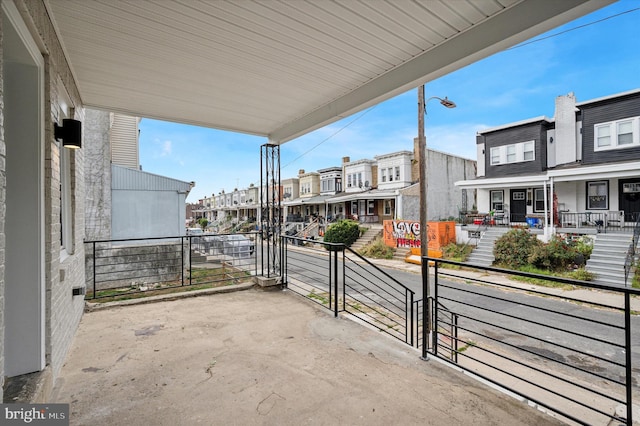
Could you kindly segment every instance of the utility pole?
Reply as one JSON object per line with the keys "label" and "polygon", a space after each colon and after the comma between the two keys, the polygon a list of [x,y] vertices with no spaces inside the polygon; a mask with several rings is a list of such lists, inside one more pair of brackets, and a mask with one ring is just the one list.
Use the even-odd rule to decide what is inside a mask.
{"label": "utility pole", "polygon": [[431,330],[431,324],[429,300],[429,270],[428,261],[424,260],[428,253],[427,226],[427,194],[428,186],[426,165],[426,140],[424,131],[425,109],[425,85],[418,86],[418,141],[419,185],[420,195],[419,199],[420,205],[419,213],[420,229],[420,241],[421,263],[423,290],[422,298],[423,302],[422,317],[422,359],[427,360],[427,338]]}

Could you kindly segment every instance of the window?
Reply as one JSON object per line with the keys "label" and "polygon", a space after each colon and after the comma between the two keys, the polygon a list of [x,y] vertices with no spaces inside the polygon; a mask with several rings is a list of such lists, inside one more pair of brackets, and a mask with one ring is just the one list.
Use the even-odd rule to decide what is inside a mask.
{"label": "window", "polygon": [[348,174],[347,177],[347,181],[348,187],[352,187],[352,174]]}
{"label": "window", "polygon": [[397,166],[395,168],[395,179],[396,181],[400,180],[400,168],[401,167]]}
{"label": "window", "polygon": [[386,170],[388,170],[389,180],[390,182],[394,180],[393,177],[393,168],[390,167]]}
{"label": "window", "polygon": [[509,145],[506,147],[507,157],[507,163],[512,163],[516,162],[516,146],[514,145]]}
{"label": "window", "polygon": [[594,127],[594,151],[599,151],[640,146],[640,117],[635,117],[622,120],[605,123],[596,124]]}
{"label": "window", "polygon": [[386,169],[382,169],[381,172],[381,182],[386,182]]}
{"label": "window", "polygon": [[356,201],[352,201],[351,204],[351,215],[356,216],[357,216],[358,212],[358,202]]}
{"label": "window", "polygon": [[[534,191],[534,211],[537,212],[544,212],[544,188],[536,188]],[[550,207],[549,203],[547,207]]]}
{"label": "window", "polygon": [[[61,258],[65,257],[73,254],[75,249],[74,244],[74,210],[73,195],[75,190],[74,185],[73,172],[76,154],[69,149],[63,147],[62,141],[59,145],[60,177],[60,230]],[[68,106],[71,103],[67,96],[65,90],[60,95],[62,99],[60,120],[70,117],[72,118],[74,114],[74,110]]]}
{"label": "window", "polygon": [[596,145],[598,148],[607,147],[611,145],[610,131],[610,127],[608,126],[604,126],[600,127],[596,127],[596,135],[597,143]]}
{"label": "window", "polygon": [[359,171],[357,175],[358,177],[358,187],[362,187],[363,184],[362,179],[362,173],[360,172]]}
{"label": "window", "polygon": [[608,181],[592,181],[587,183],[587,204],[586,206],[587,210],[608,210]]}
{"label": "window", "polygon": [[367,215],[374,215],[375,213],[375,201],[373,200],[369,200],[367,203]]}
{"label": "window", "polygon": [[392,215],[393,209],[393,201],[391,200],[384,200],[384,204],[383,213],[385,216],[389,216]]}
{"label": "window", "polygon": [[504,192],[501,190],[497,191],[490,191],[491,210],[495,212],[502,212],[504,208],[503,206],[504,204]]}
{"label": "window", "polygon": [[524,143],[523,150],[523,157],[524,161],[531,161],[535,159],[534,150],[534,143],[535,142],[532,141]]}
{"label": "window", "polygon": [[519,191],[517,192],[513,192],[512,195],[512,199],[515,201],[522,201],[526,199],[525,192],[523,191]]}
{"label": "window", "polygon": [[625,121],[617,123],[617,133],[618,145],[625,145],[632,144],[633,140],[632,121]]}
{"label": "window", "polygon": [[492,165],[496,165],[501,163],[500,158],[500,147],[493,147],[495,148],[491,148],[491,163]]}
{"label": "window", "polygon": [[60,143],[60,171],[61,175],[60,182],[60,196],[61,206],[60,213],[61,235],[61,246],[63,250],[63,255],[72,255],[74,250],[73,241],[73,216],[72,209],[71,162],[71,157],[72,153]]}
{"label": "window", "polygon": [[497,165],[522,162],[533,161],[535,160],[535,141],[524,142],[496,147],[491,148],[490,155],[491,165]]}

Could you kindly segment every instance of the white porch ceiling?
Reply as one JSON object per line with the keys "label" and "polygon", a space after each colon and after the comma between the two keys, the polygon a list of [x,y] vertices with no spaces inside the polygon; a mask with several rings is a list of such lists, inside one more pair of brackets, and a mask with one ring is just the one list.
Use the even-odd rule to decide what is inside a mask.
{"label": "white porch ceiling", "polygon": [[614,0],[338,0],[263,0],[45,0],[78,86],[85,106],[128,114],[265,136],[273,143],[282,143],[392,97],[613,2]]}

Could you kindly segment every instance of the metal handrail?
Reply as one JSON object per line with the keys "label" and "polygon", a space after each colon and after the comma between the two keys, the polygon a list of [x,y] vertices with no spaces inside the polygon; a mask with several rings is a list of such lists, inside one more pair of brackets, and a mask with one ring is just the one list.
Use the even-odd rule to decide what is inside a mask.
{"label": "metal handrail", "polygon": [[[90,300],[108,297],[129,297],[151,290],[160,292],[174,288],[193,285],[212,285],[223,282],[236,282],[248,275],[255,275],[257,268],[257,256],[255,243],[247,244],[241,241],[225,241],[222,247],[215,247],[208,237],[223,237],[236,234],[203,234],[199,235],[91,240],[83,242],[91,249],[86,250],[90,255],[87,271],[88,292],[85,297]],[[203,265],[209,257],[218,267]],[[250,237],[255,240],[255,232],[241,234]],[[194,280],[194,272],[203,275]],[[195,251],[198,257],[193,256]]]}
{"label": "metal handrail", "polygon": [[[414,345],[413,320],[413,302],[416,294],[409,288],[370,261],[351,249],[340,243],[331,243],[282,235],[286,269],[285,287],[333,311],[335,316],[340,312],[345,312],[356,316],[361,320],[411,345]],[[294,245],[307,245],[327,248],[327,250],[294,250]]]}
{"label": "metal handrail", "polygon": [[[431,333],[433,342],[423,341],[430,353],[524,398],[580,424],[591,424],[596,416],[629,424],[633,423],[632,394],[633,381],[631,327],[631,296],[640,296],[640,289],[623,288],[570,279],[475,265],[465,263],[425,257],[422,262],[435,262],[435,292],[430,315],[434,324]],[[512,285],[508,280],[495,278],[499,275],[525,277],[612,293],[621,297],[621,305],[609,304],[602,297],[595,302],[548,291],[543,286],[535,290]],[[605,409],[611,404],[626,404],[626,417],[621,417]],[[453,265],[482,272],[474,275],[451,269],[442,270],[441,265]],[[601,389],[593,386],[594,378],[609,387]],[[446,303],[446,317],[438,314],[444,309],[442,303]],[[478,373],[479,364],[485,372]],[[532,387],[538,389],[533,397]]]}
{"label": "metal handrail", "polygon": [[636,213],[636,220],[634,225],[633,234],[632,240],[630,244],[626,254],[624,267],[625,275],[625,287],[627,284],[629,275],[633,266],[635,258],[638,241],[640,237],[640,213]]}

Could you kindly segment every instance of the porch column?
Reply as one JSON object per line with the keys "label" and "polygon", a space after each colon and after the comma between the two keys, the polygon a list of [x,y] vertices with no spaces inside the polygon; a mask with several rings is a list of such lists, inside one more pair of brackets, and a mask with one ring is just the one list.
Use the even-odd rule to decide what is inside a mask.
{"label": "porch column", "polygon": [[549,228],[548,221],[549,217],[548,200],[547,181],[543,181],[543,186],[544,208],[544,232],[545,242],[548,241],[550,233],[549,232]]}

